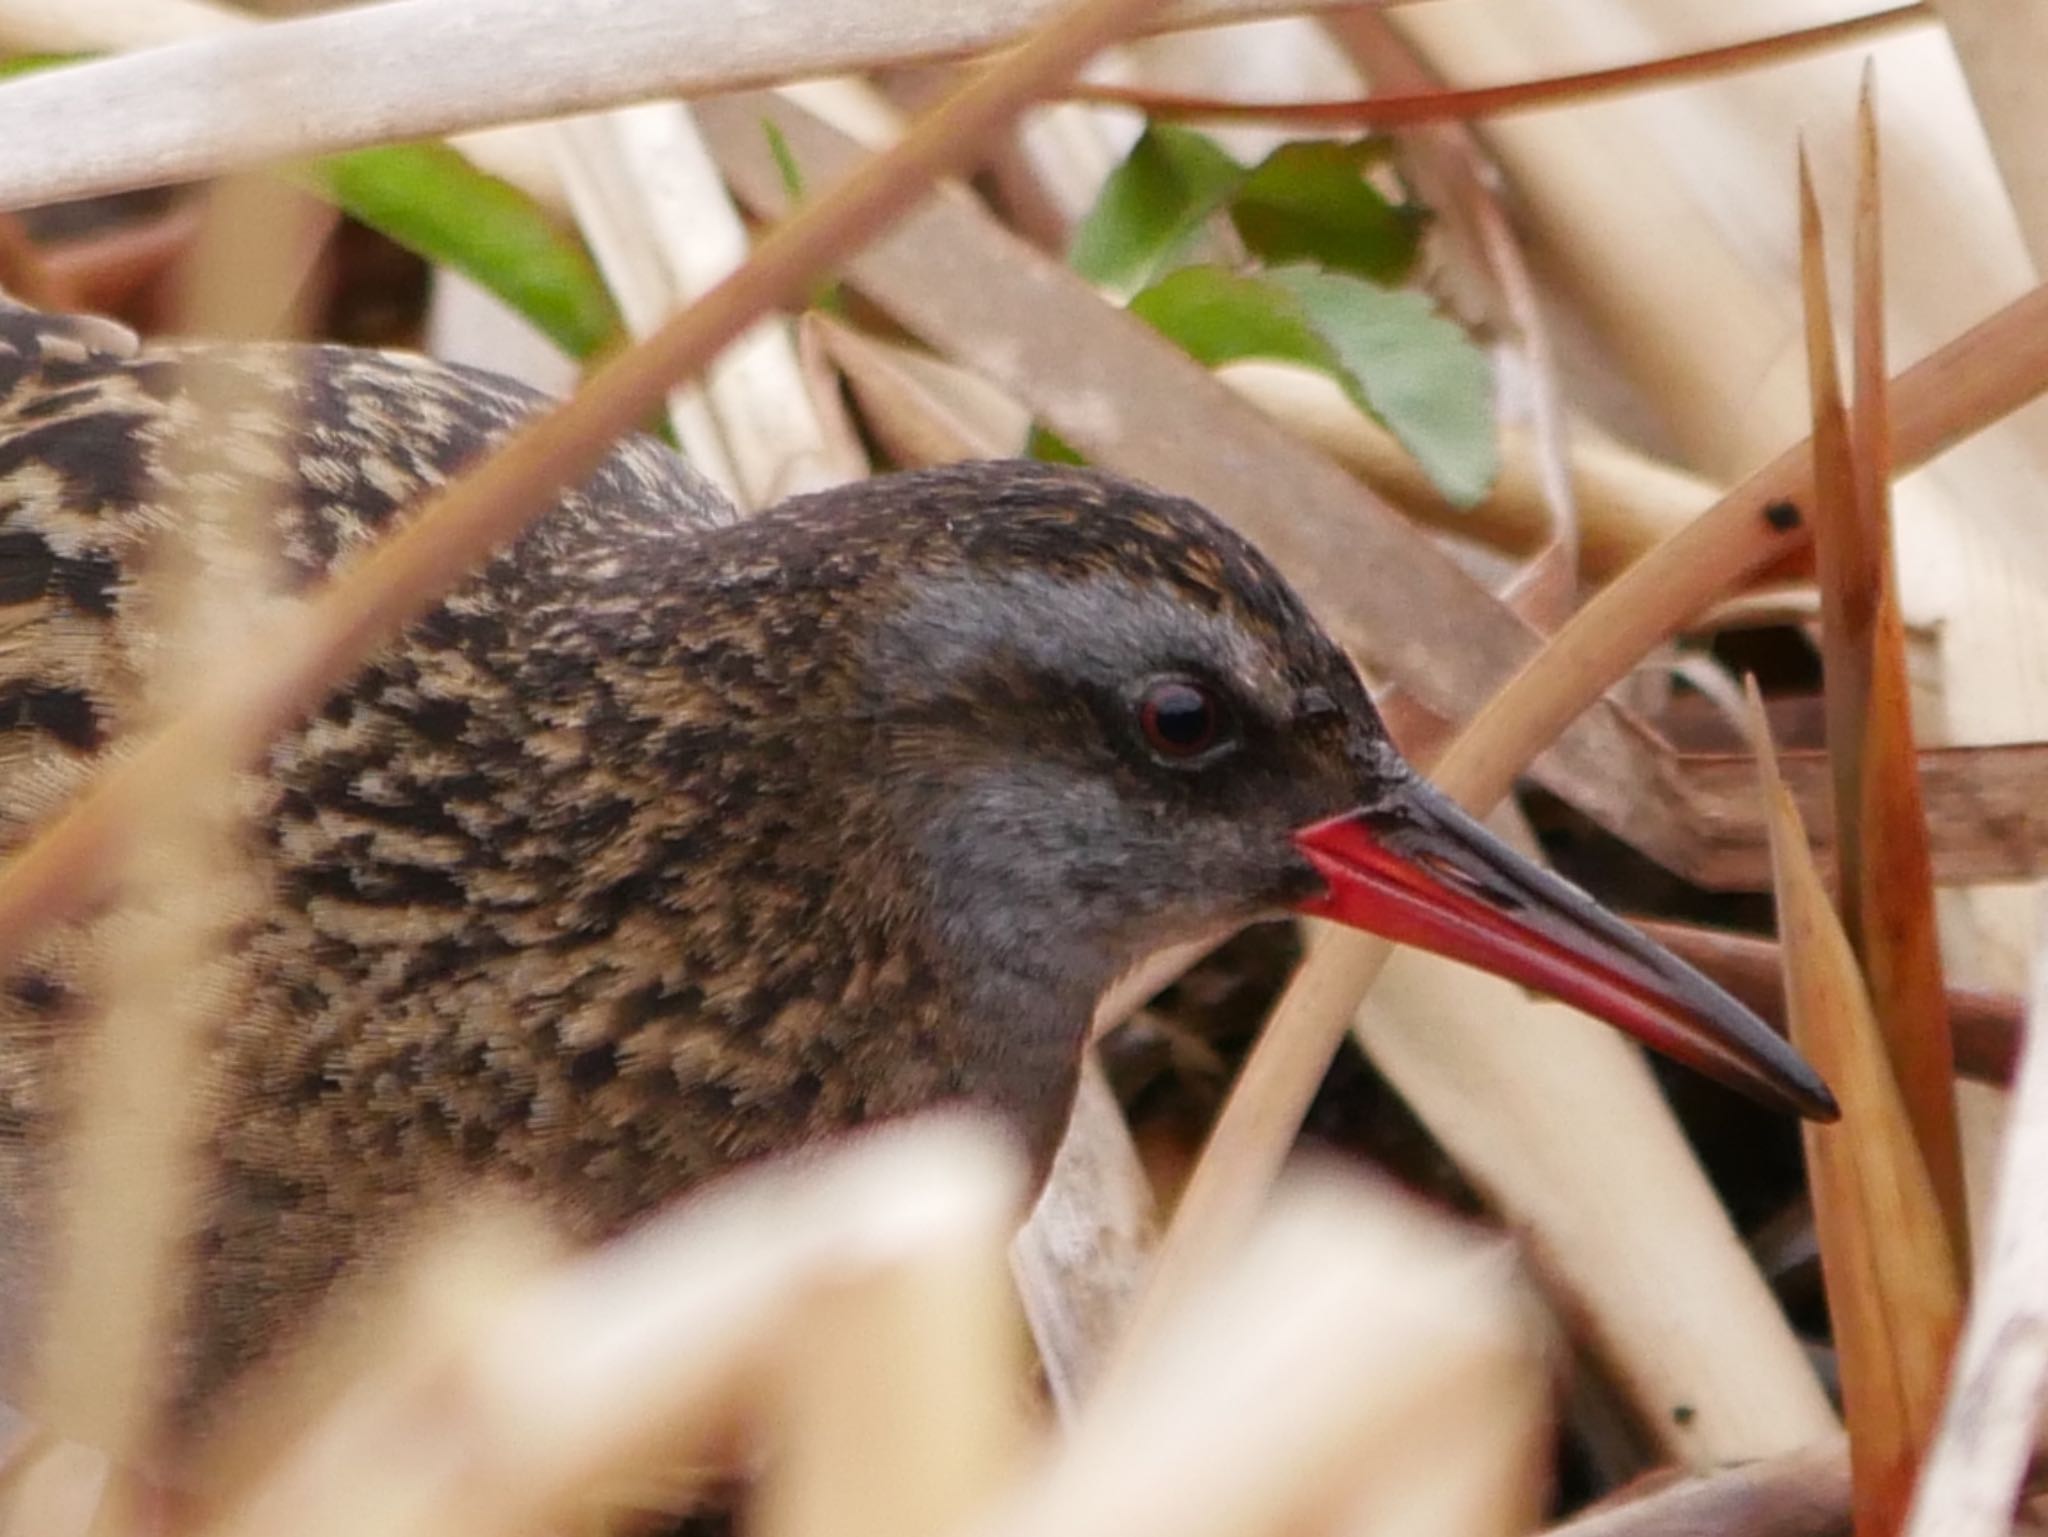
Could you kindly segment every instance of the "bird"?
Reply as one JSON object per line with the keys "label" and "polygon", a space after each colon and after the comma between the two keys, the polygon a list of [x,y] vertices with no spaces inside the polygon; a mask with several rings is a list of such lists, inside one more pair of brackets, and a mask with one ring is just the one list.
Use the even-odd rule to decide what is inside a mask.
{"label": "bird", "polygon": [[[234,933],[234,981],[209,1044],[199,1201],[183,1250],[175,1402],[195,1421],[299,1342],[341,1283],[382,1267],[420,1214],[483,1189],[513,1189],[578,1243],[599,1243],[728,1170],[880,1120],[966,1102],[1009,1125],[1042,1178],[1067,1120],[1096,999],[1159,947],[1301,912],[1387,933],[1550,991],[1789,1112],[1832,1115],[1827,1087],[1778,1036],[1706,979],[1489,834],[1402,761],[1357,670],[1266,557],[1199,505],[1097,470],[1011,459],[874,477],[743,516],[663,443],[638,436],[278,741],[262,769],[247,844],[265,895]],[[510,380],[409,354],[322,345],[143,341],[107,320],[0,306],[0,853],[16,851],[137,725],[163,626],[156,594],[203,497],[255,497],[286,587],[309,590],[543,404]],[[91,920],[37,944],[0,985],[0,1390],[29,1370],[48,1268],[64,1110],[98,987]]]}

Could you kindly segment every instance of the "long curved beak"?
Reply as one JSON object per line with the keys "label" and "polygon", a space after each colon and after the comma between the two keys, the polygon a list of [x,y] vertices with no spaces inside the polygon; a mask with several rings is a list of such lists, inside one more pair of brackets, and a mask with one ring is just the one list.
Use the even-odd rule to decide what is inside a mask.
{"label": "long curved beak", "polygon": [[1565,1001],[1767,1105],[1821,1121],[1835,1119],[1839,1110],[1825,1083],[1785,1040],[1722,989],[1567,884],[1513,852],[1444,796],[1413,780],[1380,803],[1301,829],[1294,841],[1327,882],[1327,891],[1300,904],[1300,910],[1465,962]]}

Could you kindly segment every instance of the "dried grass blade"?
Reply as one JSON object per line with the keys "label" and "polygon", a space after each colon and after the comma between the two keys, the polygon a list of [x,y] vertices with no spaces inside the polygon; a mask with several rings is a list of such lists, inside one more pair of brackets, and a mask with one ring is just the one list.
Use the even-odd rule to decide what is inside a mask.
{"label": "dried grass blade", "polygon": [[1803,1126],[1828,1301],[1840,1364],[1851,1451],[1855,1528],[1860,1537],[1890,1537],[1903,1523],[1919,1458],[1930,1440],[1961,1315],[1961,1289],[1940,1209],[1879,1034],[1866,989],[1781,777],[1752,680],[1752,715],[1772,838],[1793,1039],[1834,1088],[1844,1113],[1838,1126]]}
{"label": "dried grass blade", "polygon": [[[200,1186],[196,1163],[209,1085],[205,1065],[223,1003],[235,995],[229,935],[262,897],[241,856],[242,815],[231,759],[219,752],[188,757],[181,772],[143,786],[138,818],[150,835],[124,843],[101,878],[117,886],[120,904],[93,936],[98,975],[88,980],[103,1012],[84,1043],[77,1103],[62,1154],[60,1220],[44,1308],[33,1405],[43,1424],[105,1452],[118,1469],[144,1466],[158,1453],[163,1412],[180,1387],[172,1335],[185,1279],[181,1263]],[[157,495],[187,515],[189,538],[166,554],[149,598],[163,631],[159,659],[144,692],[150,715],[172,718],[191,696],[194,676],[224,679],[231,688],[246,676],[240,650],[278,588],[269,540],[274,515],[246,490],[220,490],[222,462],[213,442],[203,431],[176,445]],[[328,230],[327,215],[287,189],[239,177],[218,185],[211,197],[182,309],[188,322],[246,336],[274,335],[302,288],[305,252]],[[188,381],[188,396],[215,423],[251,407],[246,387],[225,376],[196,371]],[[234,585],[245,597],[239,606],[213,601],[215,583]],[[109,1497],[124,1503],[134,1486],[117,1477]]]}
{"label": "dried grass blade", "polygon": [[1145,1530],[1187,1537],[1274,1537],[1311,1531],[1398,1531],[1405,1537],[1506,1537],[1531,1523],[1545,1458],[1543,1349],[1509,1250],[1479,1241],[1401,1198],[1347,1178],[1291,1179],[1241,1250],[1177,1307],[1142,1358],[1104,1384],[1046,1471],[986,1531],[993,1537],[1118,1537]]}
{"label": "dried grass blade", "polygon": [[[1911,720],[1911,697],[1890,520],[1890,430],[1885,350],[1878,138],[1871,84],[1867,71],[1857,122],[1859,167],[1854,238],[1854,404],[1847,428],[1848,499],[1821,502],[1814,531],[1821,574],[1829,749],[1835,772],[1836,843],[1845,926],[1867,980],[1882,1034],[1960,1266],[1969,1265],[1968,1216],[1951,1068],[1952,1052],[1935,910],[1930,839]],[[1809,292],[1809,330],[1827,324],[1824,274]],[[1820,231],[1808,188],[1810,267],[1819,268]]]}
{"label": "dried grass blade", "polygon": [[[991,1270],[1001,1264],[1001,1233],[1016,1220],[1023,1184],[1021,1167],[1000,1132],[982,1121],[937,1114],[872,1132],[818,1156],[787,1159],[743,1172],[602,1249],[505,1288],[493,1275],[439,1301],[453,1323],[412,1313],[368,1336],[370,1347],[308,1428],[217,1505],[221,1515],[201,1529],[212,1537],[355,1537],[506,1537],[560,1529],[587,1512],[594,1491],[637,1486],[721,1453],[759,1401],[776,1345],[821,1284],[857,1283],[985,1244]],[[274,1406],[252,1404],[247,1419],[261,1422]],[[939,1385],[947,1366],[929,1361]],[[446,1271],[446,1251],[429,1254]]]}
{"label": "dried grass blade", "polygon": [[[2048,1400],[2048,1051],[2031,1046],[2023,1053],[1998,1179],[1991,1235],[1939,1433],[1926,1460],[1908,1528],[1911,1537],[2001,1537],[2013,1527],[2013,1507],[2037,1444],[2044,1400]],[[2048,1019],[2048,929],[2036,949],[2029,1009],[2030,1026]]]}
{"label": "dried grass blade", "polygon": [[1629,1499],[1627,1489],[1590,1510],[1547,1530],[1543,1537],[1672,1537],[1676,1534],[1696,1534],[1700,1537],[1839,1537],[1848,1527],[1850,1498],[1847,1444],[1838,1436],[1799,1451],[1686,1480]]}
{"label": "dried grass blade", "polygon": [[504,447],[424,504],[406,527],[312,600],[302,622],[285,627],[262,649],[267,663],[237,689],[216,691],[94,785],[0,876],[0,963],[16,958],[29,935],[86,909],[106,893],[106,871],[151,786],[220,751],[245,764],[404,625],[428,609],[494,549],[514,537],[599,466],[611,442],[657,409],[676,380],[698,370],[766,310],[799,298],[819,273],[916,201],[936,178],[966,163],[991,134],[1159,0],[1086,0],[922,118],[899,146],[866,162],[764,238],[744,266],[652,336],[605,366],[573,399],[522,428]]}
{"label": "dried grass blade", "polygon": [[767,1471],[746,1527],[761,1537],[941,1537],[966,1527],[1014,1473],[1024,1442],[1022,1341],[1005,1255],[1016,1214],[1008,1203],[992,1202],[881,1267],[848,1267],[823,1276],[776,1338],[767,1386],[773,1397]]}

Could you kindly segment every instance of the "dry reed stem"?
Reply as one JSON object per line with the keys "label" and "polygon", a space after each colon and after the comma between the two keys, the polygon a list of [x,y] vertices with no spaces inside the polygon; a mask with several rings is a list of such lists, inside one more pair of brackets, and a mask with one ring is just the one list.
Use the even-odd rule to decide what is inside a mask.
{"label": "dry reed stem", "polygon": [[[528,0],[512,8],[491,0],[391,0],[384,4],[229,30],[155,50],[12,81],[0,90],[0,206],[16,207],[209,177],[228,171],[374,144],[439,136],[488,125],[553,117],[664,96],[693,96],[1017,45],[1062,11],[1056,0],[966,0],[939,8],[909,0],[782,4],[762,10],[645,4],[642,0]],[[1155,27],[1190,26],[1302,9],[1302,0],[1189,0],[1155,19]],[[241,82],[265,82],[296,104],[290,113],[259,113],[240,105]],[[6,0],[15,15],[0,14],[0,36],[34,36],[42,0]],[[68,125],[61,136],[37,131],[54,121]]]}
{"label": "dry reed stem", "polygon": [[988,1202],[978,1215],[884,1268],[863,1265],[824,1275],[776,1339],[769,1389],[773,1396],[767,1471],[747,1526],[764,1537],[944,1537],[967,1526],[1015,1473],[1024,1441],[1023,1342],[1005,1259],[1017,1213],[1011,1203]]}
{"label": "dry reed stem", "polygon": [[[1635,917],[1636,926],[1708,976],[1758,1014],[1782,1030],[1785,1022],[1781,948],[1772,939],[1691,925]],[[2024,1035],[2021,1000],[2012,994],[1952,984],[1947,987],[1947,1007],[1952,1026],[1956,1075],[2000,1086],[2010,1084]]]}
{"label": "dry reed stem", "polygon": [[1663,1102],[1643,1055],[1598,1022],[1482,973],[1422,953],[1397,952],[1357,1018],[1357,1042],[1526,1249],[1545,1290],[1625,1404],[1635,1440],[1662,1460],[1698,1470],[1790,1450],[1838,1429],[1824,1393],[1714,1189]]}
{"label": "dry reed stem", "polygon": [[[759,1399],[784,1333],[824,1288],[852,1286],[985,1247],[999,1265],[1003,1234],[1016,1219],[1023,1174],[1009,1147],[984,1123],[941,1114],[738,1174],[606,1248],[556,1268],[437,1335],[375,1340],[384,1353],[357,1366],[330,1407],[206,1532],[209,1537],[343,1537],[374,1529],[385,1537],[514,1537],[576,1518],[600,1489],[640,1486],[720,1451]],[[958,1344],[962,1371],[985,1363],[988,1321],[966,1305],[933,1312],[927,1374],[904,1382],[911,1398],[959,1388],[940,1352]],[[453,1317],[478,1311],[455,1296]],[[981,1291],[985,1275],[952,1296]],[[1005,1413],[1000,1401],[976,1414]]]}
{"label": "dry reed stem", "polygon": [[[160,1413],[175,1385],[174,1324],[179,1312],[182,1253],[197,1193],[193,1164],[206,1106],[206,1057],[235,995],[226,935],[260,898],[242,864],[234,763],[223,750],[186,759],[183,773],[146,784],[134,815],[150,835],[120,847],[112,868],[100,873],[121,903],[98,932],[100,1018],[85,1057],[59,1179],[61,1223],[47,1286],[34,1404],[41,1423],[96,1446],[120,1469],[147,1465],[156,1451]],[[181,443],[171,476],[157,494],[186,513],[189,537],[170,552],[146,601],[163,638],[163,659],[146,685],[146,707],[156,719],[174,718],[204,676],[233,689],[247,673],[242,650],[277,583],[271,560],[272,508],[221,490],[210,442]],[[325,232],[328,219],[292,191],[238,178],[214,189],[194,255],[181,318],[196,327],[244,336],[275,334],[302,292],[308,231]],[[200,373],[189,384],[207,412],[224,416],[251,405],[229,383]],[[225,582],[248,595],[244,603],[220,605],[215,587]]]}
{"label": "dry reed stem", "polygon": [[[668,230],[653,220],[645,194],[625,162],[614,120],[624,111],[670,110],[666,107],[618,109],[614,113],[572,118],[537,129],[551,140],[571,212],[632,337],[644,338],[693,296],[681,292],[674,269],[681,253],[667,246]],[[665,416],[683,457],[737,507],[744,506],[739,479],[702,385],[681,383],[668,396]]]}
{"label": "dry reed stem", "polygon": [[1847,1537],[1849,1530],[1849,1476],[1847,1442],[1838,1435],[1789,1454],[1687,1479],[1636,1497],[1612,1499],[1587,1512],[1547,1529],[1544,1537]]}
{"label": "dry reed stem", "polygon": [[[2031,1046],[2023,1053],[2001,1158],[1988,1244],[1951,1380],[1941,1425],[1925,1462],[1907,1530],[1910,1537],[2001,1537],[2012,1528],[2014,1507],[2037,1442],[2044,1399],[2048,1399],[2048,1052]],[[2029,1009],[2030,1027],[2048,1019],[2048,930],[2036,949]]]}
{"label": "dry reed stem", "polygon": [[1858,116],[1858,183],[1855,220],[1854,357],[1856,380],[1854,412],[1845,411],[1836,359],[1820,216],[1805,156],[1800,161],[1801,268],[1817,477],[1813,525],[1822,604],[1827,737],[1834,782],[1835,852],[1844,925],[1869,987],[1883,1039],[1959,1263],[1968,1264],[1968,1225],[1926,821],[1914,751],[1911,692],[1893,560],[1889,500],[1890,445],[1885,396],[1882,262],[1876,125],[1867,74]]}
{"label": "dry reed stem", "polygon": [[497,451],[422,504],[407,525],[322,589],[297,623],[281,624],[263,647],[263,662],[233,689],[217,688],[129,757],[107,771],[0,876],[0,965],[17,958],[27,937],[47,924],[77,916],[106,894],[106,872],[123,841],[141,828],[136,813],[155,783],[174,779],[223,752],[236,764],[253,764],[266,745],[380,646],[596,469],[613,441],[656,409],[676,380],[700,368],[762,313],[798,298],[817,274],[918,199],[935,178],[967,162],[989,134],[1127,25],[1153,0],[1085,0],[1043,33],[983,72],[919,122],[895,149],[864,163],[764,237],[744,266],[654,335],[604,366],[574,398],[525,425]]}
{"label": "dry reed stem", "polygon": [[1994,0],[1933,0],[1932,8],[1941,23],[1971,91],[1973,103],[2036,271],[2048,274],[2048,117],[2038,87],[2040,63],[2048,46],[2048,16],[2031,8],[2006,6]]}
{"label": "dry reed stem", "polygon": [[[1501,594],[1511,607],[1540,631],[1551,631],[1576,605],[1582,531],[1568,459],[1568,439],[1551,338],[1521,244],[1501,198],[1498,170],[1487,161],[1469,127],[1449,123],[1417,128],[1396,137],[1409,180],[1444,227],[1464,230],[1466,239],[1444,241],[1448,258],[1470,267],[1490,296],[1489,308],[1522,364],[1520,400],[1544,529],[1542,542]],[[1439,84],[1384,16],[1368,7],[1331,16],[1324,28],[1346,56],[1381,90],[1406,90]]]}
{"label": "dry reed stem", "polygon": [[[994,1537],[1109,1537],[1156,1529],[1187,1537],[1260,1537],[1333,1528],[1366,1492],[1403,1518],[1389,1529],[1420,1537],[1507,1537],[1532,1519],[1546,1452],[1543,1352],[1507,1247],[1471,1238],[1398,1197],[1347,1179],[1301,1178],[1284,1187],[1240,1254],[1187,1299],[1132,1369],[1103,1384],[1052,1464],[1007,1511],[981,1529]],[[1483,1509],[1458,1508],[1459,1491],[1486,1490]]]}
{"label": "dry reed stem", "polygon": [[1117,1100],[1092,1052],[1084,1058],[1075,1105],[1044,1190],[1013,1248],[1013,1266],[1020,1296],[1039,1351],[1054,1409],[1065,1420],[1071,1420],[1089,1395],[1136,1298],[1138,1282],[1157,1242],[1158,1224],[1151,1187]]}
{"label": "dry reed stem", "polygon": [[[1084,1056],[1075,1103],[1048,1179],[1030,1216],[1012,1246],[1012,1270],[1038,1350],[1055,1411],[1069,1419],[1089,1393],[1128,1314],[1139,1278],[1158,1237],[1155,1195],[1128,1125],[1092,1050]],[[1097,1041],[1209,952],[1214,942],[1202,939],[1156,951],[1110,987],[1098,1003],[1091,1029]]]}
{"label": "dry reed stem", "polygon": [[1306,102],[1255,102],[1224,100],[1130,87],[1081,83],[1064,93],[1073,101],[1130,107],[1155,118],[1178,121],[1276,123],[1299,129],[1397,129],[1473,120],[1519,112],[1574,105],[1621,94],[1713,79],[1863,42],[1905,26],[1935,21],[1934,9],[1924,3],[1909,3],[1859,16],[1640,63],[1489,87],[1416,89],[1406,86],[1354,100]]}
{"label": "dry reed stem", "polygon": [[1919,1459],[1931,1439],[1962,1311],[1961,1286],[1943,1215],[1880,1035],[1864,981],[1778,771],[1754,679],[1749,682],[1753,727],[1777,864],[1777,902],[1787,968],[1787,994],[1793,1041],[1830,1083],[1843,1109],[1839,1125],[1802,1127],[1850,1442],[1854,1523],[1859,1537],[1888,1537],[1903,1524]]}
{"label": "dry reed stem", "polygon": [[[652,102],[559,126],[586,172],[607,176],[617,191],[608,218],[614,246],[630,241],[632,256],[620,250],[619,275],[632,291],[618,293],[635,334],[646,334],[671,312],[699,297],[744,261],[749,243],[746,229],[685,105]],[[846,461],[810,394],[786,323],[778,317],[757,323],[713,361],[702,387],[734,478],[735,502],[744,510],[757,510],[793,494],[818,490],[866,475],[867,463]]]}
{"label": "dry reed stem", "polygon": [[1018,454],[1028,439],[1030,414],[977,373],[913,348],[879,339],[815,311],[804,318],[842,374],[867,429],[896,467],[913,468]]}

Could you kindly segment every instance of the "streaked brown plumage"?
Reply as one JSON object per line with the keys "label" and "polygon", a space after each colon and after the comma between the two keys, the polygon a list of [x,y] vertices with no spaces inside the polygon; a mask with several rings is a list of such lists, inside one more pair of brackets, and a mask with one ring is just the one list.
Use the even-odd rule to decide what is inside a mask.
{"label": "streaked brown plumage", "polygon": [[[1435,893],[1402,895],[1404,934],[1552,986],[1589,957],[1606,978],[1587,1005],[1684,1048],[1697,1026],[1705,1065],[1812,1111],[1826,1091],[1740,1008],[1426,797],[1385,737],[1353,668],[1259,554],[1197,507],[1094,473],[1010,462],[878,480],[741,519],[670,453],[642,439],[385,653],[276,750],[256,805],[256,865],[269,891],[248,913],[212,1066],[205,1190],[183,1314],[188,1411],[298,1333],[338,1278],[370,1267],[444,1197],[501,1182],[539,1199],[577,1239],[600,1238],[726,1166],[861,1122],[963,1097],[1007,1116],[1042,1167],[1064,1125],[1087,1020],[1102,988],[1157,946],[1275,914],[1357,880],[1296,839],[1299,828],[1369,807],[1368,865],[1424,869]],[[291,578],[311,582],[534,406],[507,382],[408,358],[320,348],[142,347],[107,325],[0,308],[0,852],[61,803],[136,717],[159,637],[156,578],[195,498],[260,494]],[[0,991],[0,1365],[18,1380],[31,1339],[73,1038],[91,1012],[97,929],[48,940]],[[1473,904],[1537,935],[1512,956],[1471,941]]]}

